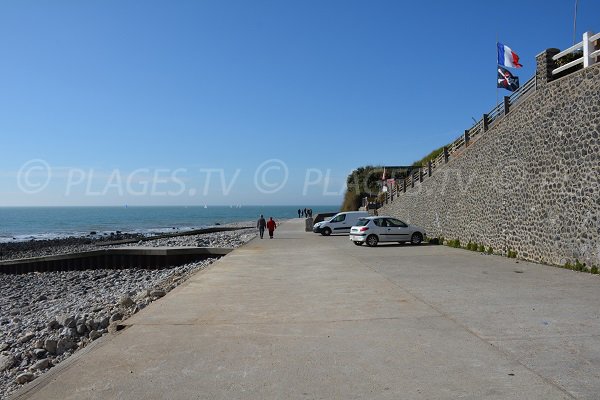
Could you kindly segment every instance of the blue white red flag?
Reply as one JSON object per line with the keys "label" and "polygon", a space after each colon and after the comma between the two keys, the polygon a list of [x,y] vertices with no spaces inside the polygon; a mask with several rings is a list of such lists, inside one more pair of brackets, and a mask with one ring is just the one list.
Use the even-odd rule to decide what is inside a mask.
{"label": "blue white red flag", "polygon": [[519,58],[517,54],[512,51],[509,47],[498,42],[497,44],[498,56],[498,65],[513,68],[519,68],[523,66],[519,62]]}

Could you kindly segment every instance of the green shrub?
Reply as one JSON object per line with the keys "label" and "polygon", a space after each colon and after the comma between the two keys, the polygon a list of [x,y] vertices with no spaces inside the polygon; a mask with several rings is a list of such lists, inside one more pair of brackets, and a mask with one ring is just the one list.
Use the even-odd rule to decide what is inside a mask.
{"label": "green shrub", "polygon": [[482,244],[480,244],[477,249],[477,251],[482,253],[485,252],[485,246]]}
{"label": "green shrub", "polygon": [[581,263],[577,258],[574,266],[574,270],[582,272],[587,272],[587,268],[585,263]]}
{"label": "green shrub", "polygon": [[461,244],[459,239],[456,239],[449,241],[449,246],[452,247],[457,248],[461,248]]}
{"label": "green shrub", "polygon": [[590,272],[590,273],[594,274],[598,274],[599,273],[598,268],[597,266],[592,266]]}
{"label": "green shrub", "polygon": [[487,253],[488,254],[490,255],[494,254],[494,250],[492,246],[490,246],[489,248],[488,246]]}
{"label": "green shrub", "polygon": [[517,256],[517,252],[510,249],[509,248],[507,255],[508,258],[516,258]]}
{"label": "green shrub", "polygon": [[571,270],[573,269],[573,267],[569,262],[565,262],[564,266],[562,267],[569,270]]}

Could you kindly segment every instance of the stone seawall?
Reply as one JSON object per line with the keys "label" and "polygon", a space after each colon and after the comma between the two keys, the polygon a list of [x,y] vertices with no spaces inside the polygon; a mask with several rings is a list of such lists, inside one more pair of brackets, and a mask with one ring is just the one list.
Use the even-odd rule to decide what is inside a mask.
{"label": "stone seawall", "polygon": [[470,241],[493,247],[494,251],[506,254],[509,250],[516,251],[519,258],[560,265],[577,259],[590,265],[600,265],[600,65],[596,65],[551,82],[538,81],[538,87],[535,93],[512,110],[466,149],[462,155],[453,159],[422,182],[395,197],[378,211],[380,215],[390,214],[424,227],[430,236],[442,236],[448,239],[458,239],[464,244]]}

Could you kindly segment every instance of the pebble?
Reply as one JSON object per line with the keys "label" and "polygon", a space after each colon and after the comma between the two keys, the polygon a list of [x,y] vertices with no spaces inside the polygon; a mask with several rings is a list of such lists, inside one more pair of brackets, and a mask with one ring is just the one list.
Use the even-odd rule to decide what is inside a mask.
{"label": "pebble", "polygon": [[135,302],[129,296],[125,296],[121,298],[119,302],[121,306],[127,308],[131,307],[135,305]]}
{"label": "pebble", "polygon": [[156,290],[151,291],[150,296],[151,297],[160,298],[166,295],[165,291],[163,290],[158,289]]}
{"label": "pebble", "polygon": [[9,369],[14,365],[16,360],[14,359],[16,358],[11,355],[4,355],[0,356],[0,373],[5,371],[5,370]]}
{"label": "pebble", "polygon": [[[192,274],[210,264],[212,260],[205,260],[176,267],[152,270],[135,269],[67,271],[6,275],[0,274],[0,329],[0,399],[6,398],[23,384],[32,380],[50,366],[58,364],[80,348],[108,333],[108,329],[112,322],[111,332],[122,327],[122,321],[164,295],[171,289],[182,283]],[[256,233],[254,229],[168,238],[172,246],[196,246],[198,241],[217,247],[237,247],[254,237]],[[54,247],[32,242],[17,245],[22,251],[4,253],[3,258],[20,258],[96,249],[94,245],[77,241]],[[143,242],[144,246],[166,246],[166,239]]]}
{"label": "pebble", "polygon": [[51,364],[50,360],[46,358],[38,361],[32,366],[30,368],[31,371],[43,370],[48,368],[52,365]]}
{"label": "pebble", "polygon": [[19,344],[23,344],[29,341],[35,337],[35,334],[31,332],[29,332],[22,336],[18,339]]}
{"label": "pebble", "polygon": [[17,383],[21,385],[31,381],[34,379],[34,375],[31,373],[23,373],[19,375],[18,375],[15,380],[16,382]]}
{"label": "pebble", "polygon": [[102,335],[101,333],[95,330],[92,330],[89,334],[89,339],[93,341],[101,337]]}

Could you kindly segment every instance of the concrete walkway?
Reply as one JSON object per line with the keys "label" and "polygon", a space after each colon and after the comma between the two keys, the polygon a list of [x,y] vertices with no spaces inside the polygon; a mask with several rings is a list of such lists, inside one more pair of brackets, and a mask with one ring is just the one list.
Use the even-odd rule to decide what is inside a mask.
{"label": "concrete walkway", "polygon": [[303,220],[283,223],[273,240],[259,238],[236,250],[127,321],[128,328],[111,337],[103,338],[29,385],[17,398],[40,399],[443,399],[599,399],[600,387],[600,279],[596,276],[439,246],[382,245],[376,248],[356,247],[345,237],[324,237],[302,231]]}

